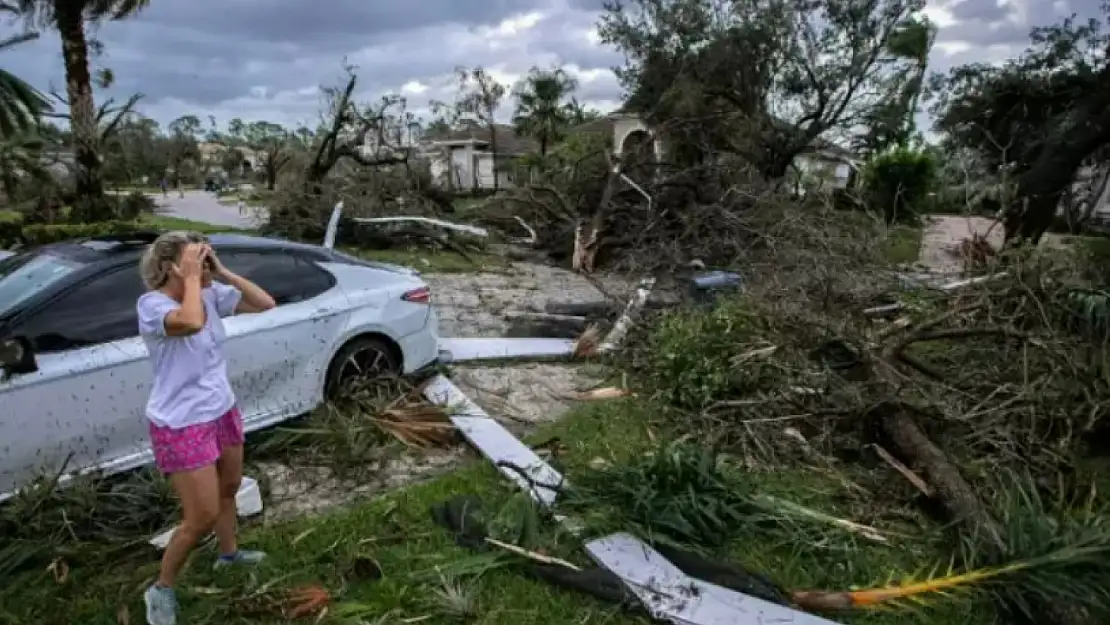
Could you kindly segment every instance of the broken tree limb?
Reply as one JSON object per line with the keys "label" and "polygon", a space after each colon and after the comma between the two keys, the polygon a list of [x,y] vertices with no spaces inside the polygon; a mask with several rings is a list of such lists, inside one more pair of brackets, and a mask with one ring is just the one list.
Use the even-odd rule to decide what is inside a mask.
{"label": "broken tree limb", "polygon": [[575,229],[574,246],[572,257],[572,269],[577,272],[588,273],[593,271],[600,242],[600,237],[605,225],[610,203],[621,174],[622,165],[618,159],[609,152],[605,152],[610,166],[601,198],[593,214],[588,221],[581,219],[577,221]]}
{"label": "broken tree limb", "polygon": [[506,336],[513,337],[564,338],[577,338],[588,326],[587,317],[512,311],[503,316],[510,325]]}
{"label": "broken tree limb", "polygon": [[598,349],[598,353],[608,353],[616,350],[632,328],[634,318],[644,306],[650,296],[656,280],[649,277],[641,280],[635,294],[628,303],[624,311]]}
{"label": "broken tree limb", "polygon": [[582,302],[548,302],[543,307],[543,312],[547,314],[560,315],[581,316],[591,318],[602,318],[606,317],[616,309],[607,301],[599,300],[600,301]]}
{"label": "broken tree limb", "polygon": [[[987,559],[1000,559],[1010,552],[1002,529],[957,469],[919,427],[908,407],[903,404],[887,403],[877,407],[880,427],[901,460],[924,475],[925,482],[936,492],[936,497],[952,521],[974,536],[985,536],[993,547]],[[1036,600],[1033,605],[1038,617],[1036,622],[1045,625],[1095,625],[1093,618],[1082,609],[1073,605],[1065,605],[1046,600]]]}
{"label": "broken tree limb", "polygon": [[389,217],[369,218],[352,218],[353,222],[367,224],[419,223],[437,227],[452,231],[471,235],[482,238],[488,237],[489,233],[486,229],[475,226],[463,224],[459,224],[437,219],[417,216],[393,216]]}
{"label": "broken tree limb", "polygon": [[885,403],[876,408],[880,426],[894,448],[896,457],[900,457],[909,468],[916,469],[924,475],[925,482],[933,489],[952,521],[962,524],[973,532],[985,535],[995,547],[1002,551],[1006,549],[1001,528],[957,469],[920,428],[906,406],[894,403]]}
{"label": "broken tree limb", "polygon": [[514,219],[528,232],[529,236],[528,238],[519,238],[514,240],[514,242],[523,243],[533,245],[538,241],[538,237],[536,231],[523,220],[520,216],[514,215]]}

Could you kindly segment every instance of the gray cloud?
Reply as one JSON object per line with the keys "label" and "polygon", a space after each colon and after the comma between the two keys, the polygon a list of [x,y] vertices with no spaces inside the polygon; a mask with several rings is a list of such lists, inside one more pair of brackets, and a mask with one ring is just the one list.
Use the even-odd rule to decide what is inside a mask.
{"label": "gray cloud", "polygon": [[[326,3],[297,0],[194,0],[156,3],[133,20],[105,24],[95,35],[106,44],[106,55],[95,63],[111,68],[118,79],[111,92],[97,96],[121,99],[139,91],[146,95],[139,109],[163,123],[183,114],[214,115],[222,124],[232,117],[267,119],[284,123],[315,122],[320,106],[319,85],[339,82],[344,59],[358,66],[361,96],[370,99],[387,92],[403,92],[419,112],[431,99],[448,100],[453,96],[453,67],[482,65],[503,80],[517,79],[533,66],[569,65],[581,82],[578,97],[599,106],[612,107],[619,103],[620,89],[609,69],[621,62],[620,56],[591,37],[603,0],[486,0],[480,3],[437,0],[330,0]],[[930,8],[941,7],[951,19],[941,30],[931,64],[936,71],[973,60],[996,61],[1025,47],[1030,26],[1050,23],[1073,11],[1085,16],[1098,16],[1097,0],[1070,0],[1066,3],[1038,0],[960,0],[930,4]],[[37,42],[3,52],[0,63],[43,88],[63,86],[60,46],[55,36],[49,34]]]}

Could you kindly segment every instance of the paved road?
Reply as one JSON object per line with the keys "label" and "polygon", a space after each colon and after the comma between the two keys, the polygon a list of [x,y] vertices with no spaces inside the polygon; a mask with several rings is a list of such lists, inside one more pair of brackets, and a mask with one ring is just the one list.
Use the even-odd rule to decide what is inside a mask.
{"label": "paved road", "polygon": [[157,212],[162,215],[202,222],[225,227],[248,229],[257,227],[265,216],[265,210],[249,206],[245,206],[242,214],[236,204],[225,205],[220,203],[214,194],[196,190],[189,190],[184,193],[184,197],[179,197],[177,193],[171,192],[168,197],[154,196],[158,206]]}

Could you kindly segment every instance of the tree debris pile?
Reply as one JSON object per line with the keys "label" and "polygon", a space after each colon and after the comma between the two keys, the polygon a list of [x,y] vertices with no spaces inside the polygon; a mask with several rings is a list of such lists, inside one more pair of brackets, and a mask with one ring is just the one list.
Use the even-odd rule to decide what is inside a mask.
{"label": "tree debris pile", "polygon": [[1095,590],[1073,602],[1091,614],[1060,614],[1067,602],[1030,587],[1079,578],[1110,553],[1110,538],[1095,484],[1106,478],[1095,470],[1110,429],[1104,408],[1110,400],[1106,364],[1110,296],[1082,277],[1091,274],[1069,255],[1008,252],[987,260],[985,271],[999,274],[958,290],[907,289],[882,266],[850,253],[851,246],[826,240],[825,224],[771,217],[752,239],[766,242],[748,250],[744,263],[747,292],[699,309],[661,312],[636,333],[626,361],[646,389],[682,414],[682,430],[698,440],[714,440],[750,470],[762,471],[807,465],[849,475],[866,523],[881,524],[893,511],[913,507],[941,515],[956,526],[974,553],[952,553],[975,567],[995,567],[1036,559],[1023,601],[1010,585],[1004,606],[1050,623],[1083,623],[1092,614],[1106,618],[1106,592]]}

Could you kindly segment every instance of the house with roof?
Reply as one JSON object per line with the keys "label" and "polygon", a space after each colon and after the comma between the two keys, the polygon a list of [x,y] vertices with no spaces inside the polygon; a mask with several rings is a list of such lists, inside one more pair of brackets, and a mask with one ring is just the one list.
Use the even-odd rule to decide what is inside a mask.
{"label": "house with roof", "polygon": [[[795,158],[792,182],[800,194],[815,187],[830,188],[843,188],[848,185],[853,173],[861,166],[858,157],[850,150],[824,139],[820,139]],[[645,146],[650,145],[650,151],[656,160],[661,160],[665,152],[664,140],[654,132],[640,116],[629,113],[615,113],[584,125],[575,131],[612,133],[612,153],[618,157],[633,150],[644,152]]]}
{"label": "house with roof", "polygon": [[[540,144],[532,138],[519,136],[510,125],[496,124],[495,129],[498,146],[497,162],[501,165],[495,167],[489,128],[476,126],[424,137],[419,149],[430,162],[433,179],[443,187],[459,190],[492,190],[496,170],[500,189],[514,185],[504,164],[522,156],[538,152]],[[792,181],[799,192],[816,188],[841,188],[846,187],[859,164],[857,157],[849,150],[826,140],[819,140],[795,159]],[[611,152],[616,157],[640,158],[647,157],[661,162],[665,153],[664,140],[636,114],[617,112],[573,128],[571,132],[601,133],[611,138]]]}
{"label": "house with roof", "polygon": [[476,125],[443,133],[426,135],[420,143],[420,151],[429,160],[433,179],[442,187],[457,190],[488,190],[512,187],[513,183],[505,165],[520,157],[538,152],[539,148],[538,142],[530,138],[519,136],[511,125],[496,124],[493,130],[497,145],[497,155],[493,154],[493,138],[490,128]]}

